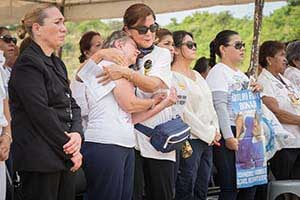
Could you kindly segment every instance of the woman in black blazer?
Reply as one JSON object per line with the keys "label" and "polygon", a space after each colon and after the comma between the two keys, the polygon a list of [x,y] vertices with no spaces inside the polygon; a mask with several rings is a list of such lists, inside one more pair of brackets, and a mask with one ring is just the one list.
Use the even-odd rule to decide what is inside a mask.
{"label": "woman in black blazer", "polygon": [[33,41],[24,51],[17,60],[11,75],[9,83],[9,89],[10,105],[12,117],[12,131],[14,143],[12,149],[14,170],[19,173],[22,186],[21,190],[24,200],[31,199],[56,200],[74,200],[74,172],[82,165],[82,156],[80,153],[81,142],[83,136],[80,115],[80,108],[72,97],[69,86],[66,68],[64,64],[54,53],[63,43],[67,31],[64,25],[64,18],[59,9],[51,5],[47,5],[35,9],[27,13],[22,20],[23,26]]}

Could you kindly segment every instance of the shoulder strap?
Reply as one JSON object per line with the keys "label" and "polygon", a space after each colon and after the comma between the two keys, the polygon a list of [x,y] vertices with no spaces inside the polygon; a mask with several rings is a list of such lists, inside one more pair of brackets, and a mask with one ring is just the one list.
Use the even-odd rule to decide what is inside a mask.
{"label": "shoulder strap", "polygon": [[135,124],[134,127],[136,129],[148,137],[152,137],[150,136],[154,133],[154,129],[150,128],[139,123],[137,124]]}

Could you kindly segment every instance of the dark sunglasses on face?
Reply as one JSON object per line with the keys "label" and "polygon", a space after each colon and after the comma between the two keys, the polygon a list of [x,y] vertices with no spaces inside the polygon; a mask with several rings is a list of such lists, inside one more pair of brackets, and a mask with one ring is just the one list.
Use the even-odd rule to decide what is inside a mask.
{"label": "dark sunglasses on face", "polygon": [[157,31],[159,27],[160,26],[156,23],[155,23],[153,24],[148,27],[144,26],[130,27],[130,29],[134,29],[138,31],[138,33],[142,35],[142,34],[146,34],[148,31],[149,29],[151,33],[153,33]]}
{"label": "dark sunglasses on face", "polygon": [[193,46],[196,50],[197,48],[197,44],[195,42],[191,41],[186,41],[188,42],[182,43],[182,45],[186,45],[188,49],[193,49]]}
{"label": "dark sunglasses on face", "polygon": [[233,46],[235,49],[240,50],[243,48],[245,48],[245,43],[240,41],[241,42],[237,42],[232,45],[228,45],[230,46]]}
{"label": "dark sunglasses on face", "polygon": [[16,46],[17,42],[17,39],[14,37],[7,35],[3,35],[5,36],[0,36],[0,39],[4,41],[6,43],[10,43],[13,42]]}

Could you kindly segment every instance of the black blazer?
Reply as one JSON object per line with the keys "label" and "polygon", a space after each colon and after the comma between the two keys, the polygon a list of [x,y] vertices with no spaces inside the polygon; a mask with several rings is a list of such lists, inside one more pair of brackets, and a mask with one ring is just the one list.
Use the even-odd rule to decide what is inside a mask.
{"label": "black blazer", "polygon": [[51,57],[46,56],[38,44],[32,42],[19,57],[16,62],[12,71],[8,87],[10,105],[12,120],[12,132],[13,142],[12,149],[14,170],[22,171],[50,172],[68,169],[72,164],[70,159],[70,155],[66,155],[63,150],[63,146],[69,139],[63,131],[72,132],[79,132],[82,136],[82,129],[80,113],[80,109],[71,95],[68,81],[66,68],[63,62],[57,57],[52,54]]}

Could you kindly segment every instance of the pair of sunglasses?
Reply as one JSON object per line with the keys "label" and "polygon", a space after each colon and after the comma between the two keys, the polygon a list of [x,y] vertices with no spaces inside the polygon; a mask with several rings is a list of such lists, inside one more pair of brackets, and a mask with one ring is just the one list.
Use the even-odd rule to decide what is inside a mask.
{"label": "pair of sunglasses", "polygon": [[134,29],[137,30],[140,35],[146,34],[148,31],[149,29],[151,33],[153,33],[157,31],[159,27],[160,26],[156,23],[155,23],[153,24],[148,27],[144,26],[130,27],[130,29]]}
{"label": "pair of sunglasses", "polygon": [[237,42],[232,45],[228,45],[230,46],[233,46],[235,49],[240,50],[243,48],[245,48],[245,43],[241,41],[239,42]]}
{"label": "pair of sunglasses", "polygon": [[187,41],[187,42],[180,44],[182,45],[186,45],[188,49],[193,49],[193,48],[197,49],[197,43],[196,43],[192,41]]}
{"label": "pair of sunglasses", "polygon": [[0,39],[4,41],[6,43],[10,43],[13,42],[16,46],[17,42],[17,39],[14,37],[7,35],[3,35],[5,36],[0,36]]}

